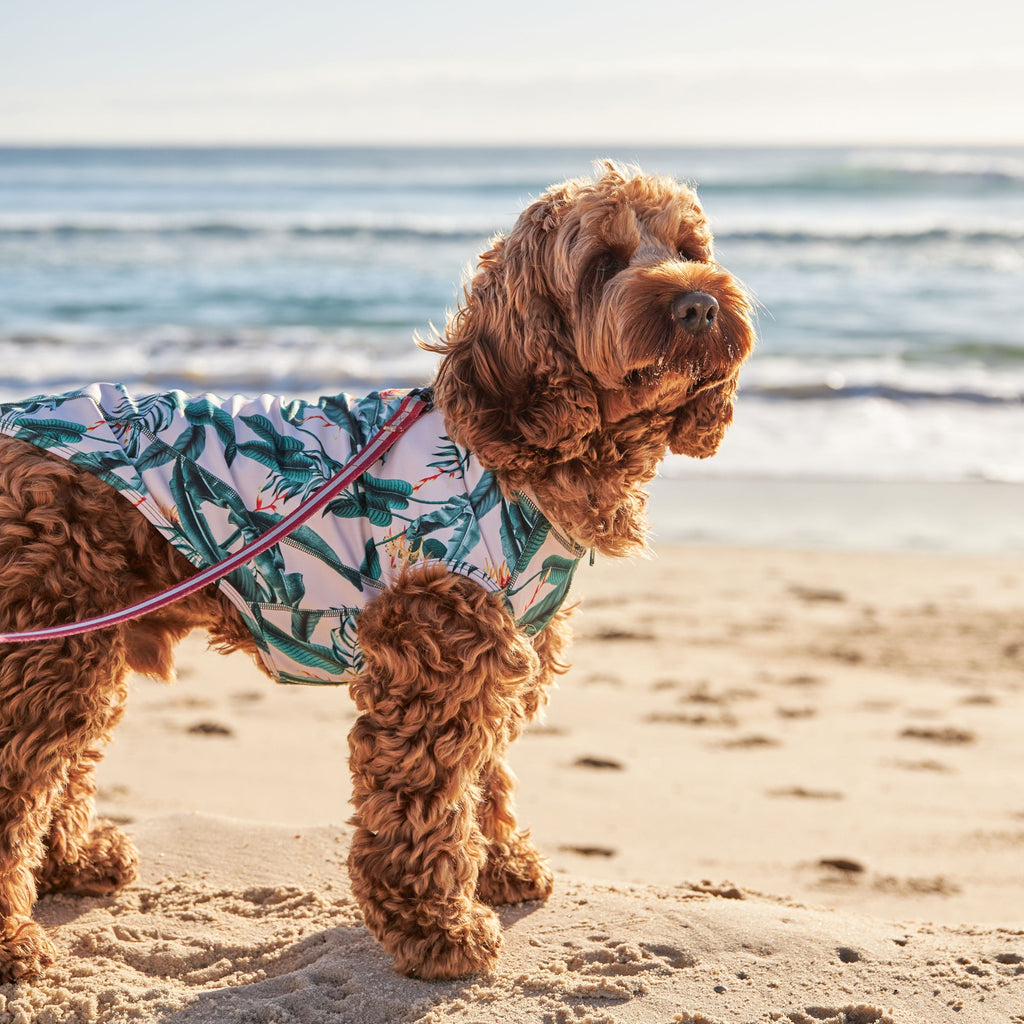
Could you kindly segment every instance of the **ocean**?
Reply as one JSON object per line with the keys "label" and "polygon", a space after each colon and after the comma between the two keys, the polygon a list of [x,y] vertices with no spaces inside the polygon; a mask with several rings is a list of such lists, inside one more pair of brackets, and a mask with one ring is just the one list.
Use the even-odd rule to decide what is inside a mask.
{"label": "ocean", "polygon": [[718,259],[744,281],[758,302],[759,346],[743,373],[735,425],[717,457],[705,463],[674,457],[664,467],[669,478],[933,482],[1024,481],[1024,149],[862,148],[796,149],[660,149],[598,148],[0,149],[0,397],[8,399],[71,388],[95,380],[119,380],[137,388],[314,394],[425,382],[436,358],[415,348],[414,335],[428,336],[457,302],[465,269],[494,232],[509,229],[520,209],[552,182],[589,172],[593,159],[608,156],[696,184],[714,230]]}

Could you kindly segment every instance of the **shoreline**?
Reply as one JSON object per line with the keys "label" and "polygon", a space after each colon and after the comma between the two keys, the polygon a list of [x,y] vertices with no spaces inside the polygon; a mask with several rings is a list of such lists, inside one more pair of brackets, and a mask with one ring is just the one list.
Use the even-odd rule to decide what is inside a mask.
{"label": "shoreline", "polygon": [[765,477],[659,476],[650,485],[651,548],[664,543],[714,544],[840,551],[948,553],[971,555],[1024,555],[1024,484],[994,481],[895,481]]}

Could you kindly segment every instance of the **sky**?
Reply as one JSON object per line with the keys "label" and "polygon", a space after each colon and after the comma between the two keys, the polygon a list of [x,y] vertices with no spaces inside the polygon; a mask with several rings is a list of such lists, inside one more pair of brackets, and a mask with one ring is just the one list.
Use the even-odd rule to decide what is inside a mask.
{"label": "sky", "polygon": [[430,3],[423,0],[88,0],[0,0],[0,143],[159,144],[651,143],[685,145],[884,143],[1024,144],[1024,5],[1007,0],[859,0],[720,0],[716,3],[681,0],[595,0],[587,4],[537,0]]}

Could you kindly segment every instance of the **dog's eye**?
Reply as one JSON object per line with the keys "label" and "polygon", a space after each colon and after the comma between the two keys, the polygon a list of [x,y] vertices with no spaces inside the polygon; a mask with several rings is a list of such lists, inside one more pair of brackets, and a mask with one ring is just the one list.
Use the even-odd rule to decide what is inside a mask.
{"label": "dog's eye", "polygon": [[687,262],[702,263],[708,263],[709,252],[697,242],[689,241],[680,245],[677,250],[677,254],[680,259]]}

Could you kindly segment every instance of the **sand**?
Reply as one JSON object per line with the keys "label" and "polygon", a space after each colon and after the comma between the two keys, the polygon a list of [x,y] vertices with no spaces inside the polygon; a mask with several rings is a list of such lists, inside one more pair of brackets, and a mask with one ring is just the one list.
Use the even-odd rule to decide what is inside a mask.
{"label": "sand", "polygon": [[556,894],[547,902],[502,910],[507,950],[493,975],[447,984],[399,978],[362,924],[343,872],[349,838],[345,734],[355,715],[345,690],[272,686],[242,657],[218,658],[195,636],[183,644],[175,686],[134,679],[129,713],[101,770],[100,812],[124,824],[140,846],[144,870],[137,884],[109,898],[43,898],[36,911],[62,952],[58,966],[34,985],[0,986],[0,1024],[79,1022],[466,1022],[757,1024],[929,1024],[947,1021],[1024,1023],[1024,559],[1014,558],[662,545],[655,559],[581,568],[574,668],[555,693],[547,717],[517,744],[512,761],[521,780],[520,813],[556,867]]}

